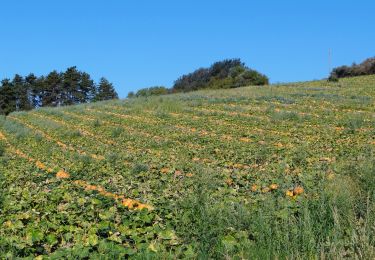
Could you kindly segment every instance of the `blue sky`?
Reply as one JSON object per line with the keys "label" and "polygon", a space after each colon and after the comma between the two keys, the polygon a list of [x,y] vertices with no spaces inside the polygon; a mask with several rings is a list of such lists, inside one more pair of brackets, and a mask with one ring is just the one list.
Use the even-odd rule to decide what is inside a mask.
{"label": "blue sky", "polygon": [[247,0],[205,0],[172,0],[146,1],[110,0],[63,0],[1,0],[0,5],[1,14],[0,31],[0,78],[11,77],[16,73],[24,75],[33,72],[38,75],[45,74],[55,69],[61,71],[74,64],[81,70],[88,72],[97,80],[103,75],[113,82],[121,97],[125,97],[129,91],[155,85],[171,86],[179,76],[201,67],[209,66],[215,61],[227,58],[241,58],[248,66],[268,75],[272,82],[284,82],[310,80],[326,77],[329,71],[328,52],[332,48],[332,66],[350,64],[375,55],[375,1],[316,0],[312,1],[272,0],[255,1]]}

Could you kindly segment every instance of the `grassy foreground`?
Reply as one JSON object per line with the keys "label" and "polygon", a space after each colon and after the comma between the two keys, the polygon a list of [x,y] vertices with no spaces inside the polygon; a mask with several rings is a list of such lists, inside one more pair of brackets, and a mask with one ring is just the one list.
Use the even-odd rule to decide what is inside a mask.
{"label": "grassy foreground", "polygon": [[43,255],[47,258],[112,258],[126,257],[155,259],[166,258],[219,258],[248,259],[287,258],[300,259],[323,258],[353,258],[374,259],[375,253],[375,76],[342,79],[339,83],[329,83],[322,81],[215,91],[203,91],[142,99],[106,102],[53,109],[42,109],[24,113],[14,113],[0,121],[0,258],[34,257]]}

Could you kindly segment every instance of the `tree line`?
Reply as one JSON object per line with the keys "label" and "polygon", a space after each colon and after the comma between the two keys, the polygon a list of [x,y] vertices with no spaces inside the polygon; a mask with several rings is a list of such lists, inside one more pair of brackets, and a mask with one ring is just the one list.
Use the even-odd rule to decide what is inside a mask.
{"label": "tree line", "polygon": [[79,104],[112,99],[117,99],[118,95],[113,86],[106,78],[102,77],[97,85],[88,73],[80,71],[74,66],[69,68],[64,72],[58,72],[54,70],[47,75],[38,77],[31,73],[25,77],[16,74],[12,80],[8,79],[2,79],[0,87],[0,114],[7,115],[11,112],[29,110],[36,108],[49,106],[53,107]]}
{"label": "tree line", "polygon": [[175,81],[173,87],[169,89],[162,86],[147,88],[142,89],[135,93],[131,91],[128,95],[129,98],[134,97],[149,96],[173,93],[194,91],[201,89],[213,89],[234,88],[253,85],[266,85],[270,83],[268,77],[248,67],[239,59],[227,59],[225,60],[216,62],[207,68],[200,68],[191,73],[182,76]]}
{"label": "tree line", "polygon": [[366,75],[370,75],[375,74],[375,57],[367,59],[366,60],[359,64],[357,64],[353,63],[352,66],[340,66],[333,69],[330,75],[329,80],[332,81],[336,81],[340,78],[359,76]]}

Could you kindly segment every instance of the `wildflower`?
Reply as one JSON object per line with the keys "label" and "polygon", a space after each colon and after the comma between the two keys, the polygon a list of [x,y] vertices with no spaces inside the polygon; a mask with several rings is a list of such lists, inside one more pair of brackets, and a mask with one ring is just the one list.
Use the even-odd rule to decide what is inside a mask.
{"label": "wildflower", "polygon": [[286,196],[291,197],[293,197],[294,196],[293,191],[287,190],[286,192]]}
{"label": "wildflower", "polygon": [[278,185],[276,184],[271,184],[269,188],[272,190],[274,190],[278,189]]}

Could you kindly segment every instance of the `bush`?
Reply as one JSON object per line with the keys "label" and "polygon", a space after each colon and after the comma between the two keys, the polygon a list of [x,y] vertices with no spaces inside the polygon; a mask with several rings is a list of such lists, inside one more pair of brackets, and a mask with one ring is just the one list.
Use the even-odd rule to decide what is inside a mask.
{"label": "bush", "polygon": [[134,174],[138,174],[142,172],[147,172],[149,169],[148,165],[141,163],[139,163],[135,165],[134,166],[132,169],[132,173]]}
{"label": "bush", "polygon": [[132,91],[128,93],[127,98],[131,98],[135,97],[135,95],[133,91]]}
{"label": "bush", "polygon": [[334,74],[330,75],[330,77],[328,79],[329,82],[338,82],[339,80],[338,76],[335,74]]}
{"label": "bush", "polygon": [[229,59],[227,60],[221,61],[214,63],[210,68],[201,68],[193,72],[183,76],[176,80],[172,90],[174,92],[187,92],[200,89],[208,89],[231,88],[253,85],[265,85],[269,83],[268,78],[264,75],[245,66],[240,59]]}
{"label": "bush", "polygon": [[268,77],[260,73],[245,66],[240,59],[228,59],[222,61],[216,62],[208,68],[200,68],[191,73],[182,76],[174,82],[174,86],[170,89],[163,86],[158,86],[140,89],[136,93],[132,92],[128,92],[128,98],[141,97],[146,97],[162,95],[179,92],[188,92],[203,89],[211,89],[234,88],[253,85],[265,85],[269,84]]}
{"label": "bush", "polygon": [[358,65],[354,63],[350,66],[341,66],[333,69],[329,78],[329,81],[336,81],[340,78],[351,77],[365,75],[370,75],[375,74],[375,56],[374,58],[370,58],[364,61],[360,64]]}
{"label": "bush", "polygon": [[163,86],[156,86],[154,87],[146,88],[138,90],[135,94],[131,92],[128,95],[128,97],[144,97],[155,96],[164,95],[169,93],[169,89]]}

